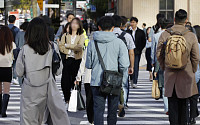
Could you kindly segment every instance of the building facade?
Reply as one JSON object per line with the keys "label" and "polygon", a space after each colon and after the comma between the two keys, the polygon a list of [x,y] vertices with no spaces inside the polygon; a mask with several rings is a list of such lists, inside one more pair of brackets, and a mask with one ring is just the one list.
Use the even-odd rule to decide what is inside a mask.
{"label": "building facade", "polygon": [[156,16],[158,13],[162,13],[166,15],[166,18],[173,22],[174,18],[174,15],[177,10],[182,9],[186,10],[188,13],[188,18],[192,25],[200,25],[200,4],[200,0],[119,0],[118,3],[118,14],[121,16],[125,16],[129,18],[133,16],[137,17],[139,21],[138,26],[141,27],[143,22],[147,24],[147,26],[151,26],[155,25],[156,21]]}

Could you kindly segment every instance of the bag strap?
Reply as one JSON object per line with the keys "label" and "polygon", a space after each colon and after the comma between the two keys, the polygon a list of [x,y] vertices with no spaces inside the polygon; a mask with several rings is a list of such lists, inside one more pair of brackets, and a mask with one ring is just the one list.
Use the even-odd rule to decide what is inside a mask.
{"label": "bag strap", "polygon": [[103,59],[100,53],[97,42],[98,41],[94,40],[95,46],[97,52],[98,58],[103,69],[104,70],[106,70],[105,65],[103,61]]}
{"label": "bag strap", "polygon": [[124,37],[126,33],[127,32],[123,31],[120,36],[123,37]]}
{"label": "bag strap", "polygon": [[179,35],[183,36],[189,32],[191,31],[187,29],[185,29],[185,30],[181,32],[177,31],[174,32],[172,29],[173,28],[170,28],[166,30],[169,34],[170,32],[170,35]]}
{"label": "bag strap", "polygon": [[191,31],[187,29],[181,32],[182,36],[183,36],[190,32]]}

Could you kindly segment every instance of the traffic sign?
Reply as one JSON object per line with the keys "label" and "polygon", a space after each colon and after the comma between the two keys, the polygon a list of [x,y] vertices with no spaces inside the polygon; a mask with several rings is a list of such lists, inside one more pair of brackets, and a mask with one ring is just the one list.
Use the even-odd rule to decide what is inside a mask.
{"label": "traffic sign", "polygon": [[96,6],[95,5],[91,5],[91,12],[96,12]]}
{"label": "traffic sign", "polygon": [[37,1],[38,4],[41,12],[43,9],[43,0],[37,0]]}

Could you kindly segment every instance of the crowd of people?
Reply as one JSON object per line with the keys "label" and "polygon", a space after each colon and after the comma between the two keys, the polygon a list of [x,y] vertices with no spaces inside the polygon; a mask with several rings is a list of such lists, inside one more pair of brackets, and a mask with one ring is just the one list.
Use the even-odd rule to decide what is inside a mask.
{"label": "crowd of people", "polygon": [[[81,90],[81,84],[84,83],[86,98],[86,107],[87,117],[90,124],[99,125],[104,125],[104,116],[106,99],[108,103],[108,108],[107,125],[115,125],[117,122],[117,115],[120,117],[125,117],[125,112],[128,107],[129,91],[130,87],[137,88],[140,61],[144,48],[147,62],[147,67],[146,69],[149,73],[149,81],[158,80],[158,85],[160,92],[160,97],[155,100],[162,98],[164,103],[164,113],[169,116],[170,125],[179,125],[196,124],[195,118],[199,116],[197,104],[199,96],[200,84],[200,71],[199,67],[200,43],[200,26],[197,25],[193,27],[188,20],[188,16],[185,10],[180,9],[175,14],[174,23],[167,20],[163,14],[156,14],[157,23],[153,26],[148,28],[144,22],[141,30],[138,26],[139,21],[137,17],[131,17],[129,21],[125,16],[104,16],[100,18],[96,26],[91,25],[89,38],[88,39],[89,30],[87,22],[75,17],[73,13],[68,13],[66,17],[67,20],[65,25],[60,26],[56,34],[54,33],[54,29],[50,27],[51,21],[48,16],[41,16],[24,23],[18,28],[14,26],[16,17],[12,15],[9,18],[9,26],[0,26],[0,113],[3,117],[7,117],[6,112],[10,96],[9,94],[11,82],[15,84],[20,84],[21,88],[20,115],[20,125],[39,125],[43,124],[66,125],[70,125],[67,111],[70,100],[71,90],[77,85]],[[64,97],[64,102],[56,83],[56,76],[61,75],[61,86]],[[60,59],[55,72],[55,53]]]}

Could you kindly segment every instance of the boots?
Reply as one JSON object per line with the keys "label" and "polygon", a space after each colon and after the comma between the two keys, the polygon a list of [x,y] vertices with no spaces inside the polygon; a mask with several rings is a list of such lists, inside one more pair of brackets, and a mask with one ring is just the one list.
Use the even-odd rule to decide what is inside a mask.
{"label": "boots", "polygon": [[1,111],[2,117],[7,117],[6,112],[9,100],[10,96],[9,94],[4,94],[3,96],[2,109],[2,113]]}
{"label": "boots", "polygon": [[2,111],[2,94],[0,94],[0,115]]}

